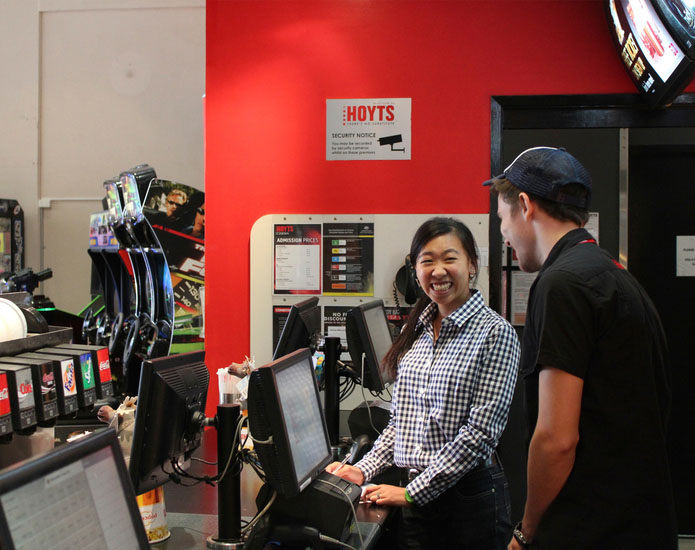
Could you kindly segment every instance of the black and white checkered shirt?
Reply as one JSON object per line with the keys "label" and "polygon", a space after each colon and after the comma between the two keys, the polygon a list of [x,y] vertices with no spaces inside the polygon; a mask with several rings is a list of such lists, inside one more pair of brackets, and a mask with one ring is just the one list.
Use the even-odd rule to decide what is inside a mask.
{"label": "black and white checkered shirt", "polygon": [[407,486],[408,492],[419,506],[430,501],[458,482],[463,475],[488,458],[495,448],[506,423],[516,381],[520,351],[518,339],[512,325],[484,304],[480,293],[474,290],[469,300],[442,321],[438,341],[434,343],[433,320],[438,306],[433,302],[421,314],[418,324],[425,328],[399,363],[397,380],[394,387],[390,422],[369,453],[356,465],[368,480],[391,465],[420,470],[420,474]]}

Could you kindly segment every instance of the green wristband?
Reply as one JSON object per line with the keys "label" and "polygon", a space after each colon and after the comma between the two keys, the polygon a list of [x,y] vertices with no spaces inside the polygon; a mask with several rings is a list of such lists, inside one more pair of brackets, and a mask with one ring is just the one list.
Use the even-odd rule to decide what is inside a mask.
{"label": "green wristband", "polygon": [[412,496],[409,493],[407,489],[406,488],[404,496],[407,503],[412,504],[414,504],[414,500]]}

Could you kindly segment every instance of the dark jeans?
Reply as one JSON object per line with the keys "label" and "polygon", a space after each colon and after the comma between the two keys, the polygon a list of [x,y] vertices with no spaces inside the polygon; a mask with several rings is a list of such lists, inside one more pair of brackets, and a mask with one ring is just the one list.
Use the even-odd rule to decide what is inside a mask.
{"label": "dark jeans", "polygon": [[426,505],[403,508],[399,534],[399,549],[420,549],[505,550],[511,535],[510,500],[507,480],[502,467],[497,464],[489,467],[482,466],[464,476],[457,484]]}

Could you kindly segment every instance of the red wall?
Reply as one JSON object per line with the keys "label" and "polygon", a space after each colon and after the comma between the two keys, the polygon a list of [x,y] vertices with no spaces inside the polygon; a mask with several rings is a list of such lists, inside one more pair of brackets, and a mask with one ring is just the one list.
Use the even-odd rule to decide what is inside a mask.
{"label": "red wall", "polygon": [[[488,191],[479,184],[490,176],[490,97],[500,95],[635,93],[611,41],[601,0],[476,1],[336,0],[207,0],[206,183],[207,202],[206,323],[207,359],[211,372],[249,353],[249,243],[251,226],[259,217],[272,213],[488,213]],[[325,99],[330,98],[412,98],[412,161],[325,161]],[[216,388],[208,404],[217,402]]]}

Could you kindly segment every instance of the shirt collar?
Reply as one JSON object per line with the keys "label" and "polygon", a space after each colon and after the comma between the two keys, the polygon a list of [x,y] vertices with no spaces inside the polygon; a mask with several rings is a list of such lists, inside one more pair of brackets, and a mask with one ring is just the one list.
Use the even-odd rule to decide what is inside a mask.
{"label": "shirt collar", "polygon": [[[471,295],[469,299],[446,318],[459,327],[463,326],[467,321],[485,305],[480,292],[475,289],[471,289]],[[437,311],[437,303],[431,302],[423,311],[420,316],[418,321],[418,325],[431,326]]]}
{"label": "shirt collar", "polygon": [[541,273],[553,264],[561,254],[564,251],[584,241],[593,239],[590,233],[584,228],[578,228],[570,231],[558,240],[551,250],[542,266],[540,271]]}

